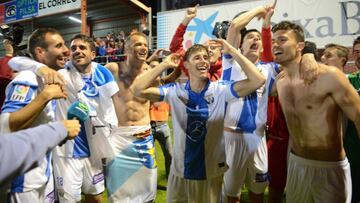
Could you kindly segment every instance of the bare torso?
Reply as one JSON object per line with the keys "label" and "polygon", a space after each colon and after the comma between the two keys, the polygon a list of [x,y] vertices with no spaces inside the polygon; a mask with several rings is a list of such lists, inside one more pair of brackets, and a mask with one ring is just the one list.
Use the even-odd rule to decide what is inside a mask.
{"label": "bare torso", "polygon": [[[117,73],[114,73],[115,80],[116,80],[120,90],[113,98],[115,108],[118,121],[118,126],[131,126],[146,125],[150,124],[150,118],[149,114],[150,102],[147,100],[141,98],[135,97],[129,89],[132,83],[136,76],[137,75],[132,75],[127,73],[123,71],[126,64],[122,63],[118,69]],[[147,64],[144,64],[140,69],[138,73],[139,74],[147,68]],[[134,66],[127,69],[130,70],[135,70]]]}
{"label": "bare torso", "polygon": [[319,78],[309,85],[305,85],[303,81],[297,77],[290,79],[287,75],[277,81],[277,89],[281,105],[284,112],[287,124],[291,137],[291,145],[293,153],[299,156],[310,159],[325,161],[336,161],[343,160],[345,156],[342,140],[342,115],[341,110],[332,97],[330,92],[331,82],[326,69],[322,66],[320,70]]}

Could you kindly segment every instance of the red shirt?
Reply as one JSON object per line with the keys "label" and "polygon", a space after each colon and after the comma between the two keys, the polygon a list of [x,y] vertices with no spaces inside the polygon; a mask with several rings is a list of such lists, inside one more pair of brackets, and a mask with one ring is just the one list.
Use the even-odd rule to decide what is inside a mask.
{"label": "red shirt", "polygon": [[[186,51],[184,49],[182,44],[184,39],[183,37],[185,33],[187,26],[180,24],[177,29],[173,37],[169,48],[172,53],[177,53],[182,57],[184,57]],[[222,62],[220,58],[215,64],[211,64],[210,66],[209,75],[209,79],[212,81],[216,81],[221,78],[222,68]],[[186,76],[189,76],[187,69],[185,68],[183,63],[183,59],[182,59],[179,65],[180,69],[184,72]]]}
{"label": "red shirt", "polygon": [[13,57],[9,56],[5,56],[0,59],[0,111],[1,113],[1,108],[5,99],[5,91],[6,87],[8,84],[12,79],[12,71],[9,66],[8,63],[8,61]]}
{"label": "red shirt", "polygon": [[8,63],[8,61],[13,57],[9,56],[5,56],[0,59],[0,77],[5,78],[12,79],[12,71],[9,66]]}

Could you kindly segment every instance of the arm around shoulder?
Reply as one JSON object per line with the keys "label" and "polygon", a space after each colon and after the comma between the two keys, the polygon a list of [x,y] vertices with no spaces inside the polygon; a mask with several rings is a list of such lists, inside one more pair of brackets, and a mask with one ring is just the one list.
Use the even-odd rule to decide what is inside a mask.
{"label": "arm around shoulder", "polygon": [[330,67],[328,74],[331,79],[327,81],[332,81],[330,86],[331,94],[335,101],[349,119],[353,121],[357,129],[359,138],[360,140],[360,98],[357,92],[353,87],[345,75],[341,71],[334,67]]}

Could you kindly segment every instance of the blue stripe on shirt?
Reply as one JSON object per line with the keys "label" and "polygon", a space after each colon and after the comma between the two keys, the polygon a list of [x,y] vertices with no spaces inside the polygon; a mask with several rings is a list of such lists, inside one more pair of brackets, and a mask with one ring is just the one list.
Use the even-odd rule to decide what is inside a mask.
{"label": "blue stripe on shirt", "polygon": [[11,192],[23,192],[25,179],[25,175],[24,174],[19,176],[18,176],[12,181],[11,188]]}
{"label": "blue stripe on shirt", "polygon": [[[46,156],[47,164],[45,174],[48,180],[49,181],[51,170],[50,171],[51,167],[51,160],[52,156],[51,152],[47,153]],[[51,179],[50,181],[52,181]]]}
{"label": "blue stripe on shirt", "polygon": [[268,78],[270,79],[269,86],[268,94],[265,96],[270,96],[270,95],[272,88],[273,85],[275,80],[272,78]]}
{"label": "blue stripe on shirt", "polygon": [[81,123],[81,130],[78,136],[75,137],[74,140],[75,143],[74,144],[73,157],[75,158],[88,157],[90,156],[90,152],[88,143],[86,134],[85,127],[83,122],[79,122]]}
{"label": "blue stripe on shirt", "polygon": [[223,71],[222,80],[229,81],[231,80],[232,67],[229,68],[224,70]]}
{"label": "blue stripe on shirt", "polygon": [[241,113],[240,118],[238,123],[237,128],[242,130],[243,131],[248,133],[252,133],[256,128],[256,121],[255,121],[258,105],[258,103],[257,92],[254,92],[244,97],[244,100],[243,109]]}
{"label": "blue stripe on shirt", "polygon": [[210,83],[209,82],[202,92],[198,93],[192,91],[188,82],[185,87],[188,92],[189,98],[187,105],[187,118],[186,139],[184,157],[184,178],[189,179],[203,180],[206,179],[205,151],[205,140],[207,132],[206,124],[209,117],[209,111],[207,103],[205,99],[204,100],[204,95],[207,90]]}

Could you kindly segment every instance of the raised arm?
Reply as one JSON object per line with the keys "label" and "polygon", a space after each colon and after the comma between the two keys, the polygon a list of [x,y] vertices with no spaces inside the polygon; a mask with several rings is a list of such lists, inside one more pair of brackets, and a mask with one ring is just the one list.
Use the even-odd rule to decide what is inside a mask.
{"label": "raised arm", "polygon": [[263,50],[261,54],[261,61],[266,62],[271,62],[274,60],[272,50],[272,41],[271,22],[271,18],[274,13],[274,11],[276,4],[277,1],[275,0],[273,5],[268,9],[264,17],[262,26],[261,37],[263,48]]}
{"label": "raised arm", "polygon": [[153,53],[152,55],[147,58],[146,63],[148,63],[149,65],[150,62],[159,60],[160,56],[160,53],[166,49],[159,48],[161,49],[156,49]]}
{"label": "raised arm", "polygon": [[335,101],[349,119],[353,121],[356,127],[358,134],[360,140],[360,98],[358,94],[344,74],[341,71],[334,67],[331,68],[330,75],[327,81],[333,81],[330,83],[326,83],[330,87],[331,94]]}
{"label": "raised arm", "polygon": [[11,69],[18,72],[28,70],[32,71],[34,73],[45,80],[45,84],[58,84],[62,86],[63,88],[64,83],[64,79],[62,75],[55,70],[50,68],[46,65],[42,63],[36,61],[29,57],[17,56],[18,57],[13,57],[8,63]]}
{"label": "raised arm", "polygon": [[219,40],[215,40],[217,41],[223,45],[224,54],[230,54],[239,65],[241,66],[247,77],[247,79],[236,82],[234,86],[234,89],[238,96],[242,97],[247,95],[251,93],[257,89],[262,85],[265,83],[265,77],[259,72],[254,64],[244,56],[234,47],[230,45],[227,41],[221,39]]}
{"label": "raised arm", "polygon": [[226,40],[233,46],[237,48],[239,47],[241,40],[241,36],[240,32],[253,18],[258,17],[263,17],[266,13],[266,7],[262,6],[259,6],[238,16],[234,19],[231,22]]}
{"label": "raised arm", "polygon": [[185,14],[185,16],[181,23],[178,27],[173,37],[169,48],[172,53],[175,53],[184,54],[185,51],[182,44],[184,39],[183,37],[185,33],[187,27],[191,20],[196,17],[197,12],[197,8],[199,7],[198,3],[195,7],[192,7],[188,8]]}
{"label": "raised arm", "polygon": [[130,87],[130,91],[136,96],[141,97],[147,99],[151,101],[160,101],[160,89],[157,87],[150,87],[156,79],[157,77],[161,75],[161,73],[168,69],[178,67],[179,63],[180,60],[178,55],[174,54],[173,54],[169,56],[166,59],[156,67],[145,72],[137,77],[136,78]]}

